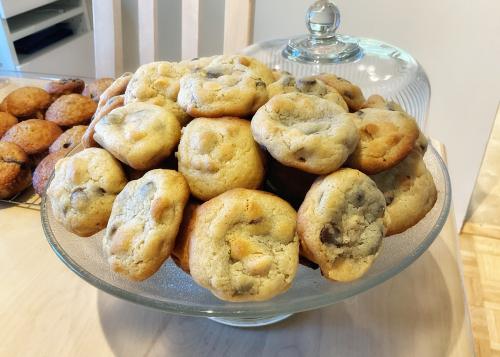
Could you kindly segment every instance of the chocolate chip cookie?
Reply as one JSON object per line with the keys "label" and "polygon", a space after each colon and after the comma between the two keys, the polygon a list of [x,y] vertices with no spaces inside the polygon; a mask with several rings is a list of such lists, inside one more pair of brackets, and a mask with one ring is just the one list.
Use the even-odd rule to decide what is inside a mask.
{"label": "chocolate chip cookie", "polygon": [[340,167],[357,146],[359,138],[358,130],[354,122],[355,116],[346,112],[342,107],[330,101],[311,95],[300,93],[289,93],[275,96],[254,114],[251,124],[253,136],[258,143],[266,147],[267,151],[277,160],[283,164],[314,174],[324,174],[332,172]]}
{"label": "chocolate chip cookie", "polygon": [[189,238],[189,271],[196,283],[208,289],[220,299],[228,301],[260,301],[269,299],[287,290],[295,277],[298,265],[298,238],[296,232],[296,212],[287,202],[274,195],[260,191],[244,189],[233,189],[222,194],[198,207],[190,221]]}
{"label": "chocolate chip cookie", "polygon": [[148,172],[141,179],[129,182],[116,198],[103,241],[104,251],[112,270],[121,274],[132,280],[143,280],[153,275],[170,255],[182,218],[184,207],[189,197],[189,188],[183,176],[176,171],[170,170],[157,169]]}
{"label": "chocolate chip cookie", "polygon": [[345,168],[318,179],[308,192],[298,212],[297,229],[299,236],[303,255],[310,260],[319,265],[323,275],[329,279],[340,281],[350,281],[361,277],[371,266],[380,249],[385,231],[384,223],[385,199],[382,193],[368,176],[357,170]]}
{"label": "chocolate chip cookie", "polygon": [[119,162],[105,150],[97,148],[90,148],[59,160],[55,167],[54,177],[47,189],[47,195],[50,201],[52,213],[57,220],[69,231],[83,237],[91,236],[106,227],[111,211],[113,203],[117,195],[127,183],[125,175]]}

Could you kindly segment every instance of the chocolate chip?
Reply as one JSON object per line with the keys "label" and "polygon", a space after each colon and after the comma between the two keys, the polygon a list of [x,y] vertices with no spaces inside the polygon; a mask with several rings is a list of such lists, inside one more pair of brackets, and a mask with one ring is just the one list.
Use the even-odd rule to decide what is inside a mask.
{"label": "chocolate chip", "polygon": [[250,224],[257,224],[262,222],[263,221],[263,217],[259,217],[259,218],[251,220],[249,223]]}
{"label": "chocolate chip", "polygon": [[222,74],[224,73],[216,72],[207,71],[206,73],[206,77],[211,79],[215,79],[220,77],[224,75]]}
{"label": "chocolate chip", "polygon": [[352,100],[354,99],[354,95],[350,92],[348,91],[344,91],[343,94],[343,96],[347,97],[347,98]]}
{"label": "chocolate chip", "polygon": [[354,201],[356,206],[361,206],[363,204],[365,197],[365,195],[363,191],[357,191],[355,194],[355,196]]}
{"label": "chocolate chip", "polygon": [[320,239],[322,243],[327,244],[343,245],[341,232],[339,228],[335,225],[332,223],[327,223],[322,229],[320,233]]}
{"label": "chocolate chip", "polygon": [[70,196],[70,200],[72,204],[72,206],[75,202],[72,201],[84,201],[88,199],[87,195],[83,187],[76,187],[72,192]]}
{"label": "chocolate chip", "polygon": [[116,225],[114,225],[110,227],[109,233],[110,235],[114,235],[116,232],[118,228]]}
{"label": "chocolate chip", "polygon": [[266,87],[266,83],[261,80],[257,80],[256,83],[256,87]]}
{"label": "chocolate chip", "polygon": [[359,117],[362,118],[365,114],[366,113],[362,111],[358,111],[353,114],[355,114]]}
{"label": "chocolate chip", "polygon": [[63,148],[68,148],[70,145],[70,143],[64,143],[63,146]]}
{"label": "chocolate chip", "polygon": [[307,86],[311,86],[317,83],[317,80],[314,78],[309,77],[305,77],[300,79],[299,78],[298,84],[299,82],[299,85]]}
{"label": "chocolate chip", "polygon": [[386,192],[385,191],[384,195],[386,202],[387,207],[389,205],[393,202],[394,198],[394,193],[390,191]]}

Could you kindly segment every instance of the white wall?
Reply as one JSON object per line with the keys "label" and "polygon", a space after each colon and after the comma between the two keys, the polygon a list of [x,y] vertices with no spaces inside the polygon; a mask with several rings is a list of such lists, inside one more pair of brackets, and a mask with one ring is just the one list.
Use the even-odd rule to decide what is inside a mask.
{"label": "white wall", "polygon": [[[447,148],[457,222],[462,222],[479,167],[488,135],[500,97],[500,0],[467,1],[463,0],[424,0],[420,1],[398,0],[385,0],[359,1],[336,0],[342,15],[341,32],[354,35],[377,38],[406,49],[418,59],[428,73],[432,88],[432,98],[427,130],[429,134],[443,142]],[[257,0],[254,40],[259,41],[305,33],[304,21],[305,11],[313,0]],[[163,59],[178,59],[180,55],[180,0],[160,1],[160,54]],[[220,53],[222,49],[223,17],[223,0],[202,0],[201,55]],[[126,66],[133,70],[137,65],[137,57],[131,54],[126,59]],[[138,0],[126,0],[125,3],[136,3]],[[130,30],[125,24],[125,33]]]}

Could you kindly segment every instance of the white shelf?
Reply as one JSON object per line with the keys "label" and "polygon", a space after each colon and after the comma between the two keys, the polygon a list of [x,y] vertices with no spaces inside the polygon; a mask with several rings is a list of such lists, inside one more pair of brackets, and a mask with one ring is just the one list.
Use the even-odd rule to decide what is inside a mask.
{"label": "white shelf", "polygon": [[83,6],[59,6],[55,7],[51,4],[24,14],[18,15],[12,18],[8,19],[8,25],[10,30],[12,42],[51,26],[66,20],[84,13],[84,9]]}

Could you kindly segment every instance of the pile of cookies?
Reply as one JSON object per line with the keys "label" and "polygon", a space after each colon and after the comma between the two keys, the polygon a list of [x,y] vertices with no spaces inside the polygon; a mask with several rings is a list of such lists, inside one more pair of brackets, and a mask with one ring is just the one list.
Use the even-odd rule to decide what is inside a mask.
{"label": "pile of cookies", "polygon": [[384,236],[399,233],[416,224],[434,205],[438,192],[422,158],[428,144],[414,120],[397,104],[375,95],[365,99],[359,87],[330,73],[296,79],[291,73],[273,71],[253,57],[235,55],[203,58],[180,62],[155,62],[141,66],[135,73],[126,73],[112,83],[100,96],[96,112],[82,139],[83,150],[57,162],[53,179],[47,189],[53,215],[69,231],[86,238],[104,229],[103,250],[111,269],[132,280],[141,281],[153,275],[169,256],[199,284],[221,299],[229,301],[259,301],[269,299],[287,290],[294,280],[300,260],[319,267],[324,277],[336,281],[350,281],[361,277],[370,267],[380,251]]}
{"label": "pile of cookies", "polygon": [[88,124],[96,111],[98,99],[102,93],[114,80],[110,78],[101,78],[86,85],[82,79],[69,79],[57,80],[49,82],[45,89],[34,87],[21,87],[8,94],[3,100],[0,105],[0,199],[9,199],[21,192],[33,184],[36,193],[41,195],[57,161],[68,154],[70,150],[79,144]]}

